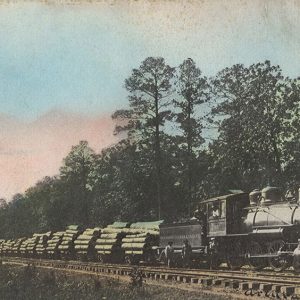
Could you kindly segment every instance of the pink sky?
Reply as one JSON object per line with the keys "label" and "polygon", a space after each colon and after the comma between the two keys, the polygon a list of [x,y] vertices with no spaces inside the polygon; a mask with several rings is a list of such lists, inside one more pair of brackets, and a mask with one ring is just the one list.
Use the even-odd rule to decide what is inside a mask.
{"label": "pink sky", "polygon": [[118,139],[113,135],[114,123],[108,115],[101,115],[92,118],[75,114],[58,111],[51,111],[30,123],[20,121],[6,115],[0,115],[0,128],[2,128],[0,135],[0,196],[9,199],[14,193],[23,192],[29,187],[35,184],[36,181],[43,178],[44,176],[57,174],[63,158],[67,155],[70,150],[72,145],[76,145],[81,140],[87,140],[92,148],[97,152],[115,142]]}

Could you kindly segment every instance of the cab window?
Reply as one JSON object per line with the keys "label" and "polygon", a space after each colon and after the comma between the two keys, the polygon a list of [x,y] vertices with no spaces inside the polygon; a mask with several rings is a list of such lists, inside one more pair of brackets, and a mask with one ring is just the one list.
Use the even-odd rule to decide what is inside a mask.
{"label": "cab window", "polygon": [[225,216],[225,201],[222,201],[218,200],[210,203],[208,203],[208,213],[209,219],[213,219],[224,218]]}

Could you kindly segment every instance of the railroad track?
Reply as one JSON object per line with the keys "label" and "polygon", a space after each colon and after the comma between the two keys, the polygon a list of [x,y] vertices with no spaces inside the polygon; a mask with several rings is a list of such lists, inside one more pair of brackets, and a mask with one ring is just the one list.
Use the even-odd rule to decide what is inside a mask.
{"label": "railroad track", "polygon": [[[238,271],[222,270],[192,269],[178,269],[155,266],[137,266],[138,270],[142,272],[144,278],[148,281],[165,282],[163,283],[174,282],[191,286],[191,287],[210,288],[222,290],[226,289],[227,292],[238,293],[241,297],[250,296],[255,296],[279,299],[300,299],[300,276],[289,272],[281,274],[266,271],[262,272],[256,272],[245,269]],[[128,281],[130,275],[135,268],[134,266],[111,264],[102,264],[94,262],[84,262],[40,259],[4,257],[0,259],[5,264],[31,265],[36,267],[85,273],[96,275],[106,276],[125,279]]]}

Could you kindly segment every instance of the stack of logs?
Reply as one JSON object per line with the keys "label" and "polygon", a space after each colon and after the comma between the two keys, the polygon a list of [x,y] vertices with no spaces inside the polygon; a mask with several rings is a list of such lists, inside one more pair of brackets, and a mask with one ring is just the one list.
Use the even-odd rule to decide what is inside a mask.
{"label": "stack of logs", "polygon": [[76,240],[74,241],[76,256],[78,259],[87,260],[93,260],[96,258],[96,254],[95,247],[96,241],[100,236],[101,232],[101,228],[99,227],[95,227],[97,228],[89,228],[85,230],[82,234],[78,236]]}
{"label": "stack of logs", "polygon": [[6,255],[8,256],[11,252],[12,254],[12,249],[14,242],[14,240],[9,240],[5,241],[2,245],[2,254]]}
{"label": "stack of logs", "polygon": [[121,222],[115,222],[102,230],[101,237],[97,239],[95,248],[97,252],[97,257],[100,262],[105,262],[109,259],[110,261],[115,262],[122,261],[124,256],[124,252],[121,247],[122,239],[127,235],[129,223]]}
{"label": "stack of logs", "polygon": [[20,238],[18,239],[17,239],[12,248],[12,252],[14,255],[18,255],[23,241],[27,239],[25,238]]}
{"label": "stack of logs", "polygon": [[67,259],[74,258],[75,253],[74,242],[76,239],[82,232],[79,227],[78,225],[71,225],[67,226],[67,227],[65,232],[64,232],[62,240],[59,246],[58,247],[59,253],[61,257],[62,258]]}
{"label": "stack of logs", "polygon": [[38,238],[37,236],[33,236],[33,237],[26,239],[23,241],[20,247],[20,254],[23,256],[29,256],[35,252],[35,247],[38,240]]}
{"label": "stack of logs", "polygon": [[39,236],[39,239],[36,246],[36,251],[37,255],[41,257],[45,257],[47,253],[46,251],[47,245],[48,240],[52,237],[52,232],[51,231],[41,234],[36,235]]}
{"label": "stack of logs", "polygon": [[159,225],[164,221],[156,221],[154,222],[140,222],[131,224],[130,228],[130,232],[128,232],[126,236],[122,241],[122,247],[125,251],[125,261],[128,263],[135,263],[142,260],[147,261],[153,261],[155,255],[155,251],[159,243]]}
{"label": "stack of logs", "polygon": [[47,256],[50,258],[59,258],[58,252],[58,248],[62,240],[64,233],[63,231],[59,232],[55,232],[52,237],[52,238],[48,240],[46,250]]}

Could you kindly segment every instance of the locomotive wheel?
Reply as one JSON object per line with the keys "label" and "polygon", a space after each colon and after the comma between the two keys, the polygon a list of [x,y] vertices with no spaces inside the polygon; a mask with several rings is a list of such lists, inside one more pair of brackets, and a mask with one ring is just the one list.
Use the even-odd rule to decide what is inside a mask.
{"label": "locomotive wheel", "polygon": [[218,269],[219,265],[220,267],[221,261],[217,256],[211,256],[209,263],[208,261],[208,266],[211,270],[215,270]]}
{"label": "locomotive wheel", "polygon": [[[262,245],[257,242],[253,241],[251,241],[247,247],[247,252],[250,256],[252,255],[263,254],[265,253],[264,248]],[[255,270],[260,270],[267,266],[267,260],[264,258],[253,258],[249,257],[247,260],[249,265]]]}
{"label": "locomotive wheel", "polygon": [[[270,267],[276,272],[279,272],[286,269],[289,265],[289,261],[284,257],[272,257],[267,259]],[[268,244],[268,253],[271,254],[277,254],[284,244],[284,241],[282,240],[276,240],[274,241],[273,241]]]}
{"label": "locomotive wheel", "polygon": [[232,242],[227,245],[226,250],[227,264],[230,269],[235,270],[239,269],[244,265],[244,261],[243,254],[244,253],[243,248],[240,242],[230,241]]}

